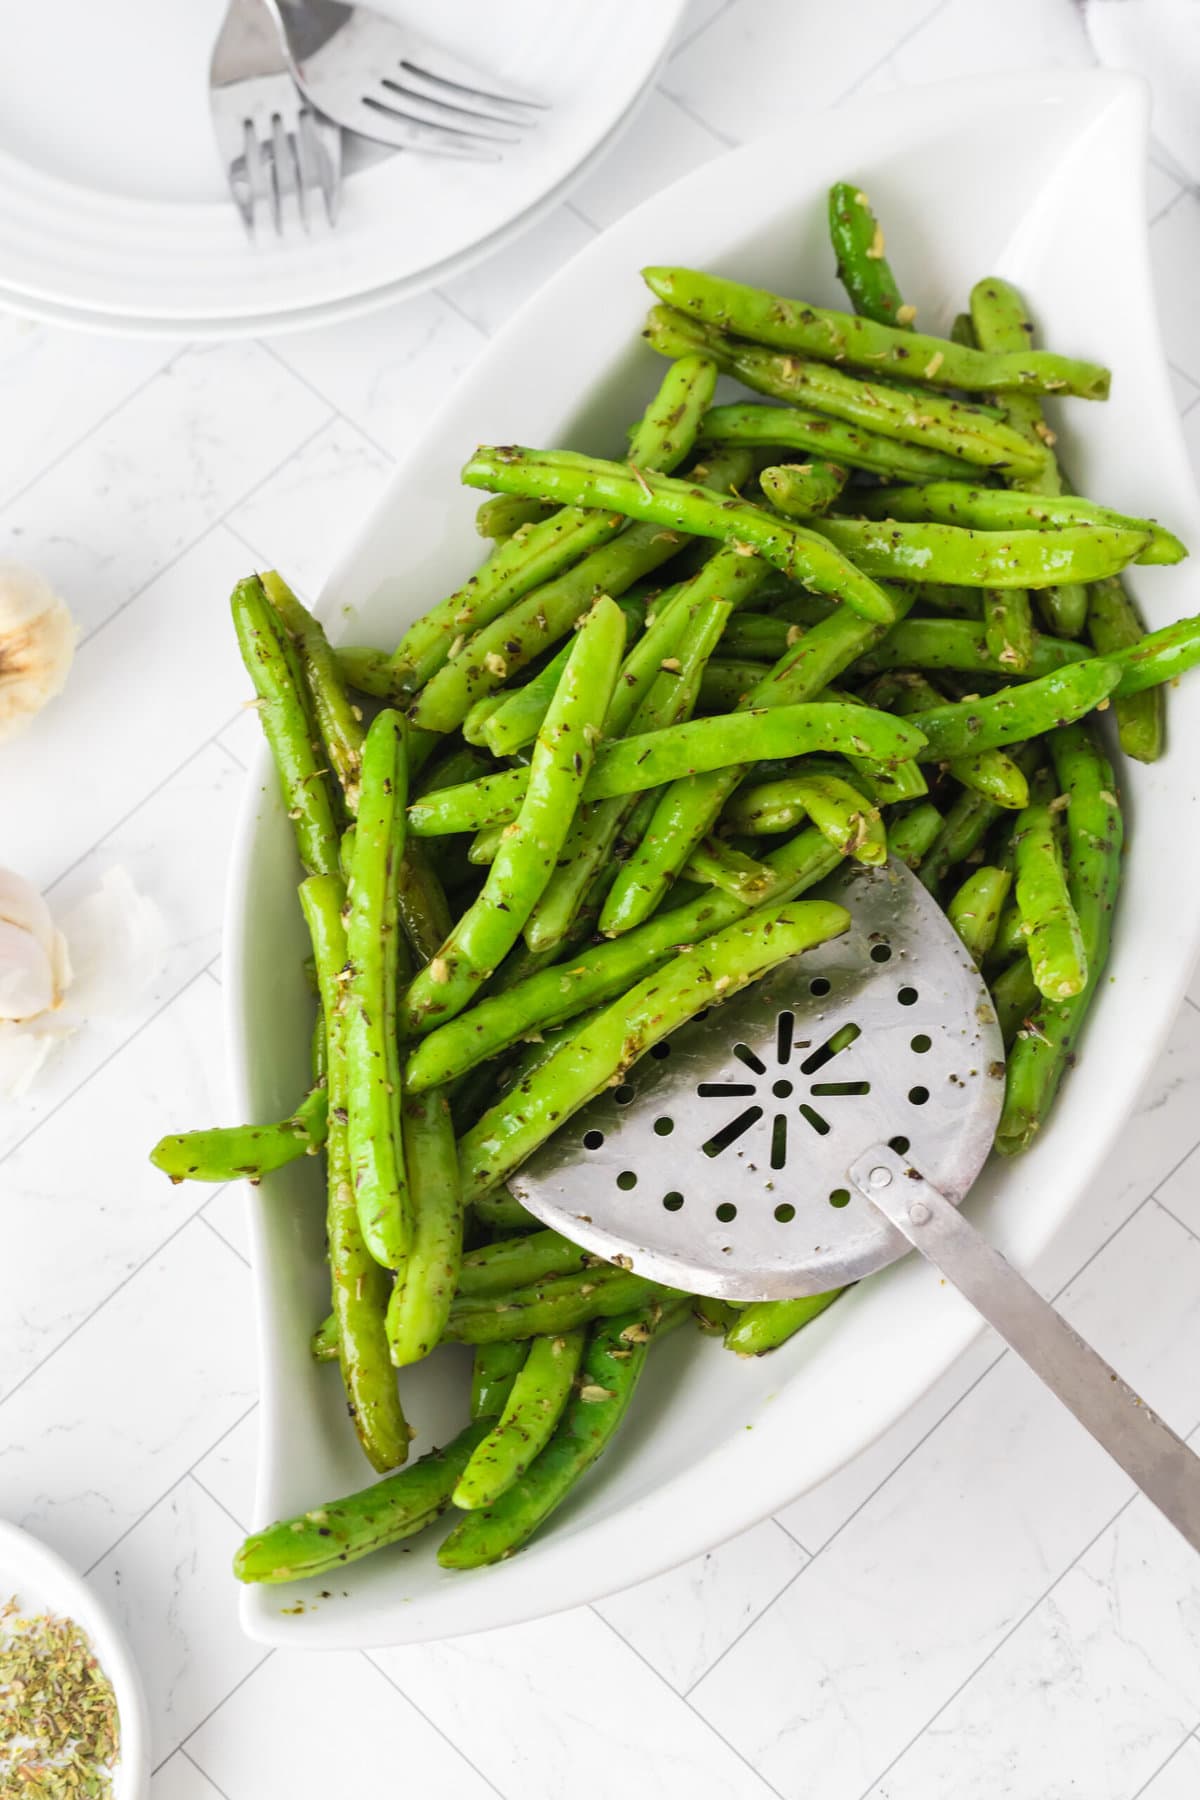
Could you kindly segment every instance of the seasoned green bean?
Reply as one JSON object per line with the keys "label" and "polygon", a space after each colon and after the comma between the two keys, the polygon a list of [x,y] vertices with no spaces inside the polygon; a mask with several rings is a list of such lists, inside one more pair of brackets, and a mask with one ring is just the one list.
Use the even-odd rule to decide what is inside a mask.
{"label": "seasoned green bean", "polygon": [[456,1286],[462,1252],[463,1210],[455,1138],[448,1101],[442,1091],[432,1090],[404,1098],[404,1132],[414,1223],[411,1250],[398,1274],[387,1307],[386,1326],[392,1362],[399,1368],[425,1358],[444,1335]]}
{"label": "seasoned green bean", "polygon": [[494,1294],[535,1284],[549,1277],[577,1272],[588,1266],[600,1266],[603,1262],[553,1230],[535,1231],[516,1238],[500,1240],[480,1246],[462,1256],[457,1293],[464,1296]]}
{"label": "seasoned green bean", "polygon": [[989,654],[997,663],[1014,673],[1026,672],[1033,653],[1034,629],[1028,592],[1022,588],[988,588],[983,591],[982,613],[986,646]]}
{"label": "seasoned green bean", "polygon": [[[991,673],[1002,675],[1012,673],[990,655],[982,626],[973,620],[951,618],[917,619],[909,618],[894,626],[878,645],[865,653],[856,671],[864,676],[885,669],[948,669],[970,674]],[[1069,641],[1035,633],[1031,657],[1026,673],[1035,678],[1088,656],[1084,647]],[[1193,660],[1200,660],[1200,622],[1197,623]]]}
{"label": "seasoned green bean", "polygon": [[705,840],[694,849],[682,872],[686,879],[732,894],[750,906],[759,905],[775,885],[774,872],[765,864],[717,839]]}
{"label": "seasoned green bean", "polygon": [[964,465],[957,457],[913,443],[878,435],[840,419],[793,407],[781,407],[742,402],[711,408],[702,422],[701,435],[706,442],[742,444],[761,448],[801,450],[844,465],[891,477],[902,476],[918,481],[960,477]]}
{"label": "seasoned green bean", "polygon": [[513,1340],[475,1346],[473,1359],[470,1415],[472,1420],[491,1420],[501,1415],[516,1377],[528,1352],[528,1340]]}
{"label": "seasoned green bean", "polygon": [[258,695],[258,714],[278,772],[286,812],[293,823],[301,862],[310,874],[337,874],[339,866],[339,842],[329,781],[314,748],[315,726],[308,713],[299,666],[285,630],[268,599],[260,579],[255,575],[236,584],[230,602],[241,656]]}
{"label": "seasoned green bean", "polygon": [[261,577],[264,591],[295,647],[326,756],[339,781],[350,814],[356,813],[362,752],[365,735],[361,712],[349,699],[343,674],[322,626],[276,571],[267,571]]}
{"label": "seasoned green bean", "polygon": [[550,1439],[567,1404],[584,1351],[586,1335],[582,1328],[554,1336],[534,1338],[498,1423],[474,1451],[453,1492],[454,1505],[467,1511],[490,1505],[513,1486]]}
{"label": "seasoned green bean", "polygon": [[1051,999],[1064,1000],[1079,994],[1087,983],[1088,972],[1086,951],[1070,895],[1052,814],[1047,803],[1036,800],[1019,815],[1014,839],[1016,892],[1034,982],[1040,993]]}
{"label": "seasoned green bean", "polygon": [[188,1180],[222,1183],[239,1178],[258,1183],[264,1175],[306,1155],[317,1155],[326,1141],[328,1098],[324,1082],[312,1089],[292,1115],[278,1123],[265,1126],[242,1126],[192,1131],[163,1137],[150,1153],[150,1161],[176,1184]]}
{"label": "seasoned green bean", "polygon": [[942,825],[942,816],[933,802],[920,802],[897,819],[888,818],[888,845],[890,854],[912,869],[917,869],[936,840]]}
{"label": "seasoned green bean", "polygon": [[1078,718],[1102,704],[1119,684],[1120,672],[1114,663],[1098,658],[1075,664],[989,695],[912,712],[907,720],[926,737],[926,748],[917,754],[924,760],[941,760],[1021,742]]}
{"label": "seasoned green bean", "polygon": [[981,965],[989,954],[996,936],[1000,915],[1012,881],[1010,871],[985,865],[976,869],[962,884],[951,898],[946,909],[947,917],[977,965]]}
{"label": "seasoned green bean", "polygon": [[827,359],[874,376],[900,375],[909,382],[933,382],[971,392],[1062,392],[1097,401],[1108,397],[1110,372],[1096,364],[1027,348],[1015,353],[992,353],[876,322],[868,318],[815,307],[717,276],[683,268],[643,268],[643,278],[658,299],[691,317],[753,342],[802,355]]}
{"label": "seasoned green bean", "polygon": [[732,499],[694,482],[635,471],[625,466],[563,452],[536,451],[517,446],[481,446],[462,469],[462,480],[469,485],[611,506],[629,517],[672,530],[744,545],[746,555],[756,553],[789,576],[818,591],[834,594],[872,621],[890,622],[898,615],[889,597],[833,547],[802,528],[754,506]]}
{"label": "seasoned green bean", "polygon": [[824,1294],[777,1301],[754,1302],[741,1309],[725,1335],[725,1346],[737,1354],[745,1356],[759,1356],[778,1347],[829,1307],[845,1289],[837,1289]]}
{"label": "seasoned green bean", "polygon": [[[1112,577],[1091,587],[1089,595],[1087,626],[1092,645],[1101,656],[1137,645],[1145,636],[1144,626],[1133,602],[1119,577]],[[1126,698],[1116,697],[1115,709],[1120,745],[1125,754],[1143,762],[1155,762],[1162,753],[1165,724],[1164,696],[1159,688],[1149,688]]]}
{"label": "seasoned green bean", "polygon": [[989,531],[1005,532],[1019,530],[1057,531],[1068,525],[1106,526],[1145,535],[1146,543],[1135,560],[1140,563],[1176,563],[1188,555],[1185,547],[1175,535],[1152,520],[1124,514],[1077,496],[1009,491],[954,481],[940,481],[928,484],[886,487],[854,495],[854,511],[871,520],[925,521]]}
{"label": "seasoned green bean", "polygon": [[481,537],[496,540],[506,540],[522,527],[550,517],[554,509],[539,502],[518,499],[508,496],[495,496],[480,503],[475,516],[476,529]]}
{"label": "seasoned green bean", "polygon": [[849,295],[855,312],[871,320],[911,331],[916,309],[905,304],[885,254],[883,233],[866,196],[854,183],[840,182],[832,185],[829,195],[829,230],[837,261],[837,273]]}
{"label": "seasoned green bean", "polygon": [[[977,748],[964,754],[946,759],[949,773],[964,786],[1008,809],[1020,810],[1028,803],[1029,793],[1026,777],[1016,761],[999,748]],[[918,671],[882,675],[871,685],[870,696],[872,702],[911,719],[921,712],[939,712],[945,703],[942,694]]]}
{"label": "seasoned green bean", "polygon": [[311,935],[327,1037],[328,1085],[330,1128],[326,1146],[328,1193],[326,1231],[339,1359],[347,1401],[361,1447],[373,1467],[383,1473],[406,1461],[409,1435],[389,1357],[384,1321],[389,1278],[368,1249],[362,1233],[353,1184],[345,1120],[349,1099],[345,1042],[347,1010],[342,978],[349,953],[341,915],[346,893],[340,878],[330,874],[309,877],[300,885],[300,900]]}
{"label": "seasoned green bean", "polygon": [[816,517],[811,528],[843,552],[860,569],[873,577],[985,588],[1040,588],[1067,581],[1090,582],[1115,573],[1134,560],[1147,541],[1142,531],[1098,525],[1062,526],[1052,532],[1039,530],[977,531],[949,525]]}
{"label": "seasoned green bean", "polygon": [[842,491],[848,478],[848,469],[830,461],[814,460],[801,464],[781,464],[764,469],[760,475],[760,486],[764,495],[777,510],[791,518],[804,519],[827,511]]}
{"label": "seasoned green bean", "polygon": [[427,966],[415,976],[402,1005],[404,1031],[416,1035],[460,1011],[512,947],[550,877],[592,765],[594,746],[613,692],[625,638],[625,621],[614,601],[601,596],[578,635],[557,692],[536,741],[519,812],[488,872],[484,888]]}
{"label": "seasoned green bean", "polygon": [[673,1297],[674,1291],[620,1269],[603,1268],[560,1277],[501,1295],[470,1296],[453,1301],[445,1333],[446,1341],[475,1344],[505,1340],[535,1338],[571,1330],[594,1319],[611,1317],[650,1301]]}
{"label": "seasoned green bean", "polygon": [[387,1269],[400,1270],[412,1242],[413,1220],[405,1168],[400,1055],[396,1031],[396,1001],[400,952],[399,875],[405,846],[407,782],[404,719],[393,709],[384,709],[371,725],[363,752],[360,802],[349,891],[345,1045],[348,1094],[348,1155],[364,1241],[374,1258]]}

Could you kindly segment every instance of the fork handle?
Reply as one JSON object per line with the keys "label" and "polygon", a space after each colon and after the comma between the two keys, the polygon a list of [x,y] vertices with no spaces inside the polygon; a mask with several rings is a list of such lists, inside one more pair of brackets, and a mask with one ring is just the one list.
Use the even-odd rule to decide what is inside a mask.
{"label": "fork handle", "polygon": [[858,1158],[847,1173],[852,1187],[891,1222],[920,1253],[952,1283],[1075,1416],[1195,1550],[1200,1550],[1200,1459],[981,1235],[946,1197],[885,1144]]}

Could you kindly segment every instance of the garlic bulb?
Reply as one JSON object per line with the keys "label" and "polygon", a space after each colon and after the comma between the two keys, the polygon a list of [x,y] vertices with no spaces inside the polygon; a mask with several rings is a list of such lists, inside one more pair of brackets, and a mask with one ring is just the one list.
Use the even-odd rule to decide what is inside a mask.
{"label": "garlic bulb", "polygon": [[17,564],[0,561],[0,739],[16,734],[63,688],[73,659],[76,631],[69,611],[42,576]]}
{"label": "garlic bulb", "polygon": [[98,886],[81,898],[64,917],[65,933],[58,929],[41,894],[20,876],[0,869],[0,1098],[23,1096],[52,1050],[86,1025],[103,1029],[136,1010],[161,973],[166,959],[167,929],[156,904],[138,892],[127,872],[118,866],[105,871]]}

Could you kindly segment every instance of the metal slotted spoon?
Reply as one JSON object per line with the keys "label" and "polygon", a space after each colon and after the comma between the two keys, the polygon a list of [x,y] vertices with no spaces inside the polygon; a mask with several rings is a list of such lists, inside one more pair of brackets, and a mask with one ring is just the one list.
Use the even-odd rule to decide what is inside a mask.
{"label": "metal slotted spoon", "polygon": [[915,1247],[972,1303],[1195,1548],[1200,1549],[1200,1460],[957,1211],[989,1153],[1004,1097],[1004,1048],[987,989],[943,912],[907,869],[893,861],[880,870],[852,864],[823,889],[852,914],[849,933],[791,960],[726,1003],[679,1029],[569,1122],[510,1180],[510,1190],[542,1222],[609,1259],[620,1255],[645,1277],[705,1295],[743,1301],[819,1294],[874,1274]]}

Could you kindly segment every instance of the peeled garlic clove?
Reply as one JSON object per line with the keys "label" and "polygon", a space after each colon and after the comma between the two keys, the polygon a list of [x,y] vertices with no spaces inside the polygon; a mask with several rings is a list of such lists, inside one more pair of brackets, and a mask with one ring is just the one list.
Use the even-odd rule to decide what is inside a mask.
{"label": "peeled garlic clove", "polygon": [[0,561],[0,739],[16,734],[64,686],[74,654],[76,631],[68,609],[40,574],[16,564]]}
{"label": "peeled garlic clove", "polygon": [[60,996],[56,989],[54,968],[51,956],[32,933],[8,922],[0,921],[0,1020],[15,1022],[32,1019],[53,1009],[58,1003]]}

